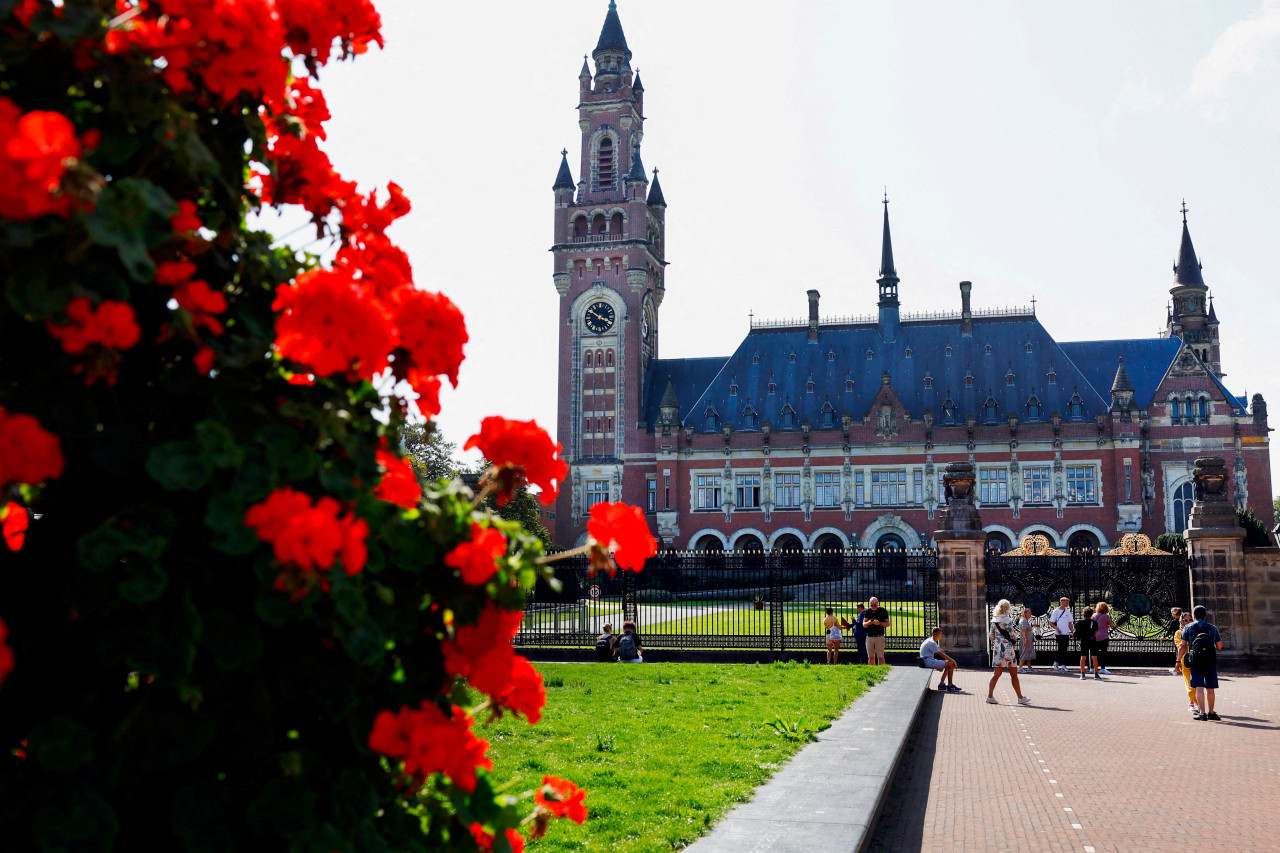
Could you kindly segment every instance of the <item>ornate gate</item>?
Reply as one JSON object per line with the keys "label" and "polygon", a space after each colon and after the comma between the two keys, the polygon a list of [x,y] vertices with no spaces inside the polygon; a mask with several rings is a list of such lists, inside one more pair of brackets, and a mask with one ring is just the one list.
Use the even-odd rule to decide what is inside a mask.
{"label": "ornate gate", "polygon": [[1026,537],[1018,549],[986,558],[986,596],[989,607],[1006,598],[1014,604],[1017,616],[1025,605],[1035,617],[1038,653],[1049,653],[1056,647],[1046,616],[1064,595],[1070,599],[1075,617],[1079,619],[1085,607],[1107,601],[1115,625],[1111,633],[1110,656],[1118,665],[1170,665],[1174,659],[1173,638],[1178,623],[1169,615],[1172,607],[1190,608],[1190,573],[1186,557],[1154,549],[1145,535],[1127,534],[1116,549],[1105,553],[1059,551],[1050,547],[1047,538],[1037,535]]}

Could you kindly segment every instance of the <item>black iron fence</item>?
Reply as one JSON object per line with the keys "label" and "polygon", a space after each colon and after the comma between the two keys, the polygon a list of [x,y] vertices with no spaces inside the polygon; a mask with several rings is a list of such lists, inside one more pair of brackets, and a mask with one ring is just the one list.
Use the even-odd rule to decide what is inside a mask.
{"label": "black iron fence", "polygon": [[[605,623],[619,633],[623,621],[635,621],[645,648],[730,650],[735,649],[788,650],[825,648],[824,611],[830,606],[837,616],[853,621],[856,605],[876,596],[890,614],[887,649],[916,651],[938,620],[937,557],[932,551],[672,551],[651,558],[641,573],[589,574],[585,558],[573,558],[556,564],[561,589],[557,592],[541,582],[532,593],[516,643],[525,646],[592,646]],[[843,647],[854,647],[850,631]]]}
{"label": "black iron fence", "polygon": [[1190,576],[1186,558],[1181,555],[1109,555],[1092,552],[1079,552],[1060,556],[988,555],[986,559],[986,595],[989,606],[1005,598],[1014,604],[1015,622],[1025,606],[1031,609],[1036,630],[1038,658],[1055,649],[1054,632],[1046,617],[1063,596],[1070,598],[1074,618],[1081,619],[1084,609],[1106,601],[1114,624],[1110,639],[1110,656],[1121,664],[1171,663],[1174,658],[1173,636],[1178,626],[1169,613],[1172,607],[1190,608]]}

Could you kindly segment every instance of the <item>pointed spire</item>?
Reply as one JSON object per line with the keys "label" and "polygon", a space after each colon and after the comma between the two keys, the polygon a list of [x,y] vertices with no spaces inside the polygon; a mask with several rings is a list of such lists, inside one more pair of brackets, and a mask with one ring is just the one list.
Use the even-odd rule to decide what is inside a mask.
{"label": "pointed spire", "polygon": [[658,170],[656,167],[652,170],[654,175],[647,198],[647,205],[657,207],[667,207],[658,178]]}
{"label": "pointed spire", "polygon": [[678,402],[674,386],[672,381],[668,379],[665,390],[660,402],[660,408],[678,408]]}
{"label": "pointed spire", "polygon": [[1117,369],[1111,390],[1113,394],[1120,392],[1132,392],[1135,390],[1123,362],[1123,358],[1120,356]]}
{"label": "pointed spire", "polygon": [[1214,306],[1213,297],[1210,292],[1209,303],[1208,323],[1219,323]]}
{"label": "pointed spire", "polygon": [[630,172],[626,175],[625,180],[629,182],[639,182],[648,183],[644,167],[641,158],[640,149],[638,145],[633,154]]}
{"label": "pointed spire", "polygon": [[557,176],[553,185],[553,190],[566,189],[572,190],[575,186],[569,166],[567,162],[567,149],[562,149],[562,159]]}
{"label": "pointed spire", "polygon": [[603,50],[617,50],[625,52],[628,58],[632,55],[628,48],[625,37],[617,10],[616,3],[611,1],[595,52],[599,52]]}
{"label": "pointed spire", "polygon": [[639,70],[637,69],[632,88],[636,92],[643,92],[644,88],[640,76]]}
{"label": "pointed spire", "polygon": [[579,75],[580,79],[590,79],[592,76],[588,62],[588,56],[584,53],[584,61]]}
{"label": "pointed spire", "polygon": [[1184,199],[1181,210],[1183,221],[1180,249],[1177,263],[1175,267],[1175,282],[1180,285],[1192,285],[1205,286],[1201,271],[1201,265],[1197,258],[1189,233],[1186,216],[1187,210]]}
{"label": "pointed spire", "polygon": [[880,266],[880,278],[892,278],[896,280],[897,276],[893,258],[890,230],[887,208],[888,202],[887,189],[883,200],[884,208],[882,250],[882,258]]}

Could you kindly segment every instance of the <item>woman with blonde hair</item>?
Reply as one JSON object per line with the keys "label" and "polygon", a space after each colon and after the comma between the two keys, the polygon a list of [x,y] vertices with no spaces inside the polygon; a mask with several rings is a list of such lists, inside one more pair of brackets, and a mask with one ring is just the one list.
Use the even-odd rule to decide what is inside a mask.
{"label": "woman with blonde hair", "polygon": [[1019,704],[1029,704],[1030,699],[1022,695],[1018,676],[1011,614],[1012,604],[1006,599],[1002,599],[994,608],[989,631],[989,638],[992,644],[992,662],[994,669],[993,675],[989,683],[987,703],[998,704],[994,696],[994,690],[1003,670],[1008,670]]}
{"label": "woman with blonde hair", "polygon": [[1094,621],[1097,625],[1095,637],[1096,662],[1098,667],[1096,674],[1107,675],[1111,674],[1107,668],[1107,660],[1110,631],[1115,622],[1109,614],[1109,604],[1104,601],[1099,601],[1095,609]]}

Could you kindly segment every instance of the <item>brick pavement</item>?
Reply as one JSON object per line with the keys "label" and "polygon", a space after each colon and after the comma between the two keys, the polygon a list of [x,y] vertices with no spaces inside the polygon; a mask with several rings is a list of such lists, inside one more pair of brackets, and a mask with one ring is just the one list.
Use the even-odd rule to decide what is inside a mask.
{"label": "brick pavement", "polygon": [[1217,705],[1222,722],[1195,722],[1189,714],[1181,678],[1163,672],[1119,670],[1101,683],[1045,671],[1022,678],[1022,691],[1033,700],[1031,706],[1018,706],[1006,673],[994,693],[1001,705],[984,703],[990,671],[961,670],[955,680],[967,693],[946,695],[931,691],[897,774],[892,781],[869,849],[877,851],[1071,851],[1078,853],[1209,850],[1242,853],[1280,849],[1280,675],[1222,675]]}

